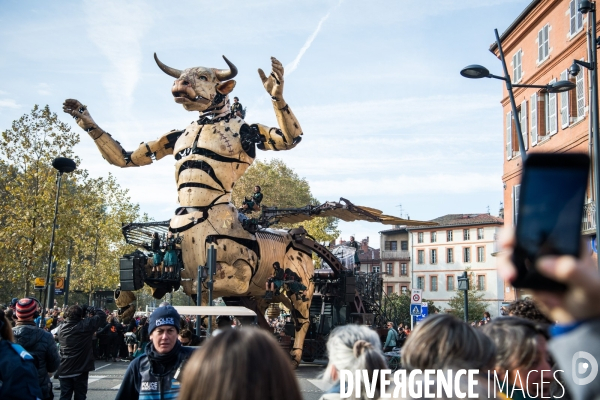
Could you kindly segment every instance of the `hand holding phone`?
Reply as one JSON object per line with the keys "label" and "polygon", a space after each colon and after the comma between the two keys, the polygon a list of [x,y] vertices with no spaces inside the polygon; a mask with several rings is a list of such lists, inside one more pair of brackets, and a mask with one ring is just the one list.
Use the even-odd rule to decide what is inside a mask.
{"label": "hand holding phone", "polygon": [[569,255],[579,258],[583,209],[589,171],[589,156],[580,153],[562,154],[534,153],[529,155],[524,166],[523,176],[519,192],[516,223],[516,241],[512,259],[517,269],[517,277],[512,283],[514,287],[550,291],[566,291],[566,285],[541,275],[536,268],[536,262],[541,257],[549,255]]}

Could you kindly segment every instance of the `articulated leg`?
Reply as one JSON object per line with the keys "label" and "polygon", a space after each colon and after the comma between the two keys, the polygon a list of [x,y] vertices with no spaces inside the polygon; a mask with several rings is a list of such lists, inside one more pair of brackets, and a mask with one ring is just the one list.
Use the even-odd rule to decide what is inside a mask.
{"label": "articulated leg", "polygon": [[304,342],[310,323],[310,307],[314,290],[314,286],[312,282],[309,282],[308,288],[305,293],[308,301],[303,301],[301,296],[295,294],[291,296],[292,304],[292,317],[294,318],[295,326],[295,338],[293,347],[291,354],[296,368],[301,361]]}

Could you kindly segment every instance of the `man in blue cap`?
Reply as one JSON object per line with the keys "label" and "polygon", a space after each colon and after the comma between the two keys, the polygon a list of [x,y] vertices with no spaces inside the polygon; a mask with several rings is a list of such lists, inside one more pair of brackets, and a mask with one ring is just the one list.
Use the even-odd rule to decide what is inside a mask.
{"label": "man in blue cap", "polygon": [[141,397],[146,398],[176,398],[180,390],[181,369],[186,360],[190,357],[194,349],[182,346],[178,338],[180,326],[180,316],[174,307],[166,305],[156,309],[150,316],[148,327],[150,342],[146,347],[145,354],[133,360],[128,367],[115,400],[137,400]]}

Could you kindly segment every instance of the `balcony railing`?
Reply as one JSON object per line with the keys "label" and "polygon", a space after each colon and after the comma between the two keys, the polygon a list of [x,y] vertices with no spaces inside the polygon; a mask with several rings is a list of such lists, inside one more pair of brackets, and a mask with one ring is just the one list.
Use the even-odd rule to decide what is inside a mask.
{"label": "balcony railing", "polygon": [[582,231],[585,235],[585,233],[590,233],[596,229],[596,210],[595,203],[591,202],[584,205],[584,209],[582,225]]}
{"label": "balcony railing", "polygon": [[399,250],[401,251],[394,250],[390,251],[386,250],[382,251],[381,252],[381,259],[384,260],[389,259],[393,259],[410,260],[410,252],[407,250]]}

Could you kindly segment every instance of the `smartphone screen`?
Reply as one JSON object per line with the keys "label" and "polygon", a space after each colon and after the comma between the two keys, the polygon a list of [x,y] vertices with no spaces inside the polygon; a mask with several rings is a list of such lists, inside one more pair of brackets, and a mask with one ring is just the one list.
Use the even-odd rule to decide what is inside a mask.
{"label": "smartphone screen", "polygon": [[570,255],[578,257],[580,252],[582,216],[589,169],[589,157],[584,154],[552,154],[534,153],[529,156],[525,164],[519,199],[516,232],[516,245],[512,260],[518,268],[518,276],[512,286],[552,291],[564,290],[565,286],[542,276],[535,269],[535,263],[539,257],[547,255]]}

